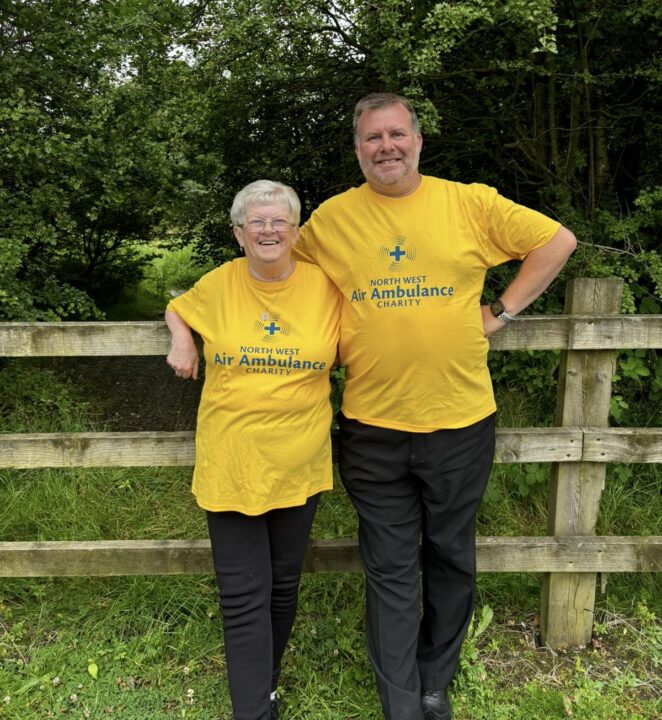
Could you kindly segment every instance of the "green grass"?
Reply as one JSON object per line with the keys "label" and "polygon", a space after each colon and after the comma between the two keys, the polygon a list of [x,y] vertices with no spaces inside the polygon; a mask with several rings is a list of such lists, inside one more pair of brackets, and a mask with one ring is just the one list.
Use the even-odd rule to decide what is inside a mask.
{"label": "green grass", "polygon": [[[157,577],[0,579],[0,719],[39,720],[58,717],[85,718],[231,720],[216,592],[212,576]],[[537,646],[540,575],[507,573],[479,575],[477,619],[466,642],[453,692],[456,720],[551,720],[571,717],[582,720],[653,720],[661,715],[662,632],[658,618],[662,610],[659,575],[609,575],[605,594],[598,594],[594,641],[587,650],[558,655]],[[0,540],[171,538],[206,537],[204,518],[190,494],[190,469],[182,468],[0,471]],[[360,574],[304,575],[298,618],[285,659],[281,681],[284,720],[378,720],[381,715],[363,640],[363,582]],[[0,429],[5,432],[101,430],[89,404],[54,372],[34,364],[5,362],[0,373]],[[496,465],[478,520],[479,534],[544,534],[549,466]],[[597,532],[625,534],[660,534],[660,470],[654,466],[610,466]],[[340,485],[323,497],[312,534],[320,538],[356,536],[356,518]],[[520,394],[511,402],[501,399],[500,425],[527,425],[539,408],[531,408]]]}
{"label": "green grass", "polygon": [[142,283],[134,288],[125,289],[116,303],[103,309],[106,321],[118,321],[159,320],[163,318],[168,299],[165,295],[157,294]]}
{"label": "green grass", "polygon": [[[0,585],[0,717],[16,720],[35,720],[49,717],[186,718],[230,718],[216,591],[211,577],[186,577],[150,578],[4,580]],[[516,614],[503,605],[495,608],[495,619],[479,634],[473,631],[465,645],[461,667],[453,691],[457,720],[583,718],[587,720],[654,719],[661,708],[655,680],[662,657],[662,639],[659,625],[641,602],[631,617],[600,610],[594,647],[584,652],[559,655],[535,647],[536,618],[516,606]],[[379,719],[379,705],[364,648],[362,630],[362,579],[355,575],[307,575],[303,578],[298,620],[285,657],[280,689],[286,718]],[[98,668],[95,679],[90,673],[92,663]]]}
{"label": "green grass", "polygon": [[148,320],[161,319],[168,301],[171,297],[170,291],[179,291],[188,289],[205,273],[214,268],[209,261],[202,263],[196,261],[192,246],[172,250],[161,248],[156,243],[145,247],[143,252],[152,258],[146,269],[144,277],[137,286],[125,288],[119,300],[111,306],[102,308],[108,321]]}

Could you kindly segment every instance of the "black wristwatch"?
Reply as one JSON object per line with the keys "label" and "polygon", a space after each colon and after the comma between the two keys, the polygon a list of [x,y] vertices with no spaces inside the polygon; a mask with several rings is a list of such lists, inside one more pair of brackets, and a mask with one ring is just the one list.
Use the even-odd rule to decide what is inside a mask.
{"label": "black wristwatch", "polygon": [[515,319],[507,313],[503,304],[501,300],[496,300],[490,304],[490,307],[492,314],[505,324]]}

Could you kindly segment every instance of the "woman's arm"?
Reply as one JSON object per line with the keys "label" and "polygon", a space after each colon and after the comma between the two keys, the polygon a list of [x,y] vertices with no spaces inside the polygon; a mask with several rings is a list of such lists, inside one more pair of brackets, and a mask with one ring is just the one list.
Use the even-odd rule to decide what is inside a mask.
{"label": "woman's arm", "polygon": [[199,356],[190,327],[174,311],[166,310],[165,321],[171,333],[171,348],[166,360],[169,366],[174,370],[177,377],[197,379],[198,375]]}

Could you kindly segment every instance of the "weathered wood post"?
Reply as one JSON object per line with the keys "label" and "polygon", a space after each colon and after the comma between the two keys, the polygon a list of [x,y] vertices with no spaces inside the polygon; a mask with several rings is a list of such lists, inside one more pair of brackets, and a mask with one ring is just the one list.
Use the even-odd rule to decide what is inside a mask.
{"label": "weathered wood post", "polygon": [[[615,366],[614,350],[569,351],[563,351],[560,366],[556,426],[608,427],[612,382]],[[541,638],[543,643],[554,649],[583,646],[590,642],[593,624],[596,582],[596,573],[549,573],[544,577],[541,607]],[[549,500],[548,535],[594,535],[601,496],[606,478],[606,464],[593,462],[553,463]],[[624,281],[619,278],[602,279],[578,279],[570,281],[566,294],[564,314],[619,315]]]}

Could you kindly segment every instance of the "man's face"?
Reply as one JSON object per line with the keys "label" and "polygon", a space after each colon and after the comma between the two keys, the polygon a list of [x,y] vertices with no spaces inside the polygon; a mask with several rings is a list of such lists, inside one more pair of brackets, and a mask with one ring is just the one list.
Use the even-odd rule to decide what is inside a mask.
{"label": "man's face", "polygon": [[413,132],[410,113],[402,104],[398,103],[380,109],[364,111],[359,118],[357,126],[357,142],[355,150],[362,171],[370,187],[378,193],[393,196],[405,195],[413,192],[419,183],[418,165],[422,142],[422,136]]}

